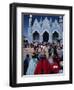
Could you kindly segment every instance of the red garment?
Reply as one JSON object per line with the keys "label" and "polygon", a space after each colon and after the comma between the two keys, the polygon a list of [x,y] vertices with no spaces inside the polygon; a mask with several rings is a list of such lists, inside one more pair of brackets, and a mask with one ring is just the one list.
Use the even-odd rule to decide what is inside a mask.
{"label": "red garment", "polygon": [[53,58],[54,62],[54,63],[55,64],[51,65],[52,71],[54,73],[59,73],[60,68],[61,70],[60,63],[60,58],[57,56]]}
{"label": "red garment", "polygon": [[35,70],[34,74],[49,74],[50,72],[50,65],[47,59],[41,59],[38,63]]}
{"label": "red garment", "polygon": [[57,56],[53,58],[54,62],[58,64],[59,66],[60,64],[60,58]]}
{"label": "red garment", "polygon": [[51,64],[50,67],[51,73],[59,73],[60,67],[57,63],[53,63],[55,64]]}
{"label": "red garment", "polygon": [[55,62],[52,64],[49,63],[47,59],[41,59],[38,63],[35,70],[34,74],[50,74],[55,73],[53,74],[58,73],[59,73],[60,67],[57,62]]}

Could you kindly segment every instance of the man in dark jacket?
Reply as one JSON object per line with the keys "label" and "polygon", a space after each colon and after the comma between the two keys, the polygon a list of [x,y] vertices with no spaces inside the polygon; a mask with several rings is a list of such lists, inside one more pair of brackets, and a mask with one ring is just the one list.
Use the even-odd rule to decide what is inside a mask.
{"label": "man in dark jacket", "polygon": [[24,75],[26,75],[27,70],[29,63],[30,59],[29,54],[27,54],[25,59],[24,62]]}

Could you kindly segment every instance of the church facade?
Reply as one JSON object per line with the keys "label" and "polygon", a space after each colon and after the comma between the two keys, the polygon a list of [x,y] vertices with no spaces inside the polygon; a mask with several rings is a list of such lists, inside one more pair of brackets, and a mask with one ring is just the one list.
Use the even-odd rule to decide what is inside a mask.
{"label": "church facade", "polygon": [[32,23],[32,15],[30,15],[29,20],[28,34],[26,39],[27,39],[29,43],[36,42],[48,42],[52,43],[53,41],[57,39],[61,39],[62,41],[63,37],[63,20],[62,16],[59,16],[59,20],[55,19],[53,22],[51,17],[49,20],[48,17],[45,17],[43,20],[41,16],[40,21],[37,20],[37,18],[35,18],[33,24]]}

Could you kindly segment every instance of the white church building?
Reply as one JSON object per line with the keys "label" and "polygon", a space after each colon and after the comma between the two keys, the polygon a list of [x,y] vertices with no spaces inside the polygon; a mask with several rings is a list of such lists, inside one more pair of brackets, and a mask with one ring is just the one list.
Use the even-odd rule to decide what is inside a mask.
{"label": "white church building", "polygon": [[33,24],[32,23],[32,15],[30,15],[29,20],[28,34],[26,39],[27,39],[29,43],[34,42],[48,42],[52,43],[53,41],[57,39],[61,39],[62,41],[63,37],[63,20],[62,16],[59,16],[59,20],[55,19],[53,22],[51,17],[49,20],[48,17],[45,17],[43,20],[41,16],[40,21],[37,20],[37,18],[35,18]]}

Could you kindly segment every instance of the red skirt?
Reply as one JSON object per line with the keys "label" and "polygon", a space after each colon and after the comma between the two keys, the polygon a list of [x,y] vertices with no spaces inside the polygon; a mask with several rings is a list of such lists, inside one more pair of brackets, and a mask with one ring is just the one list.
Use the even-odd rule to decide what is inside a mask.
{"label": "red skirt", "polygon": [[58,73],[59,73],[60,67],[55,61],[54,64],[51,64],[47,61],[49,60],[43,60],[45,59],[41,60],[40,60],[37,65],[35,70],[34,74],[50,74],[55,73],[53,74]]}
{"label": "red skirt", "polygon": [[49,74],[50,72],[50,65],[48,61],[49,60],[44,59],[42,60],[40,60],[37,65],[35,70],[34,74]]}

